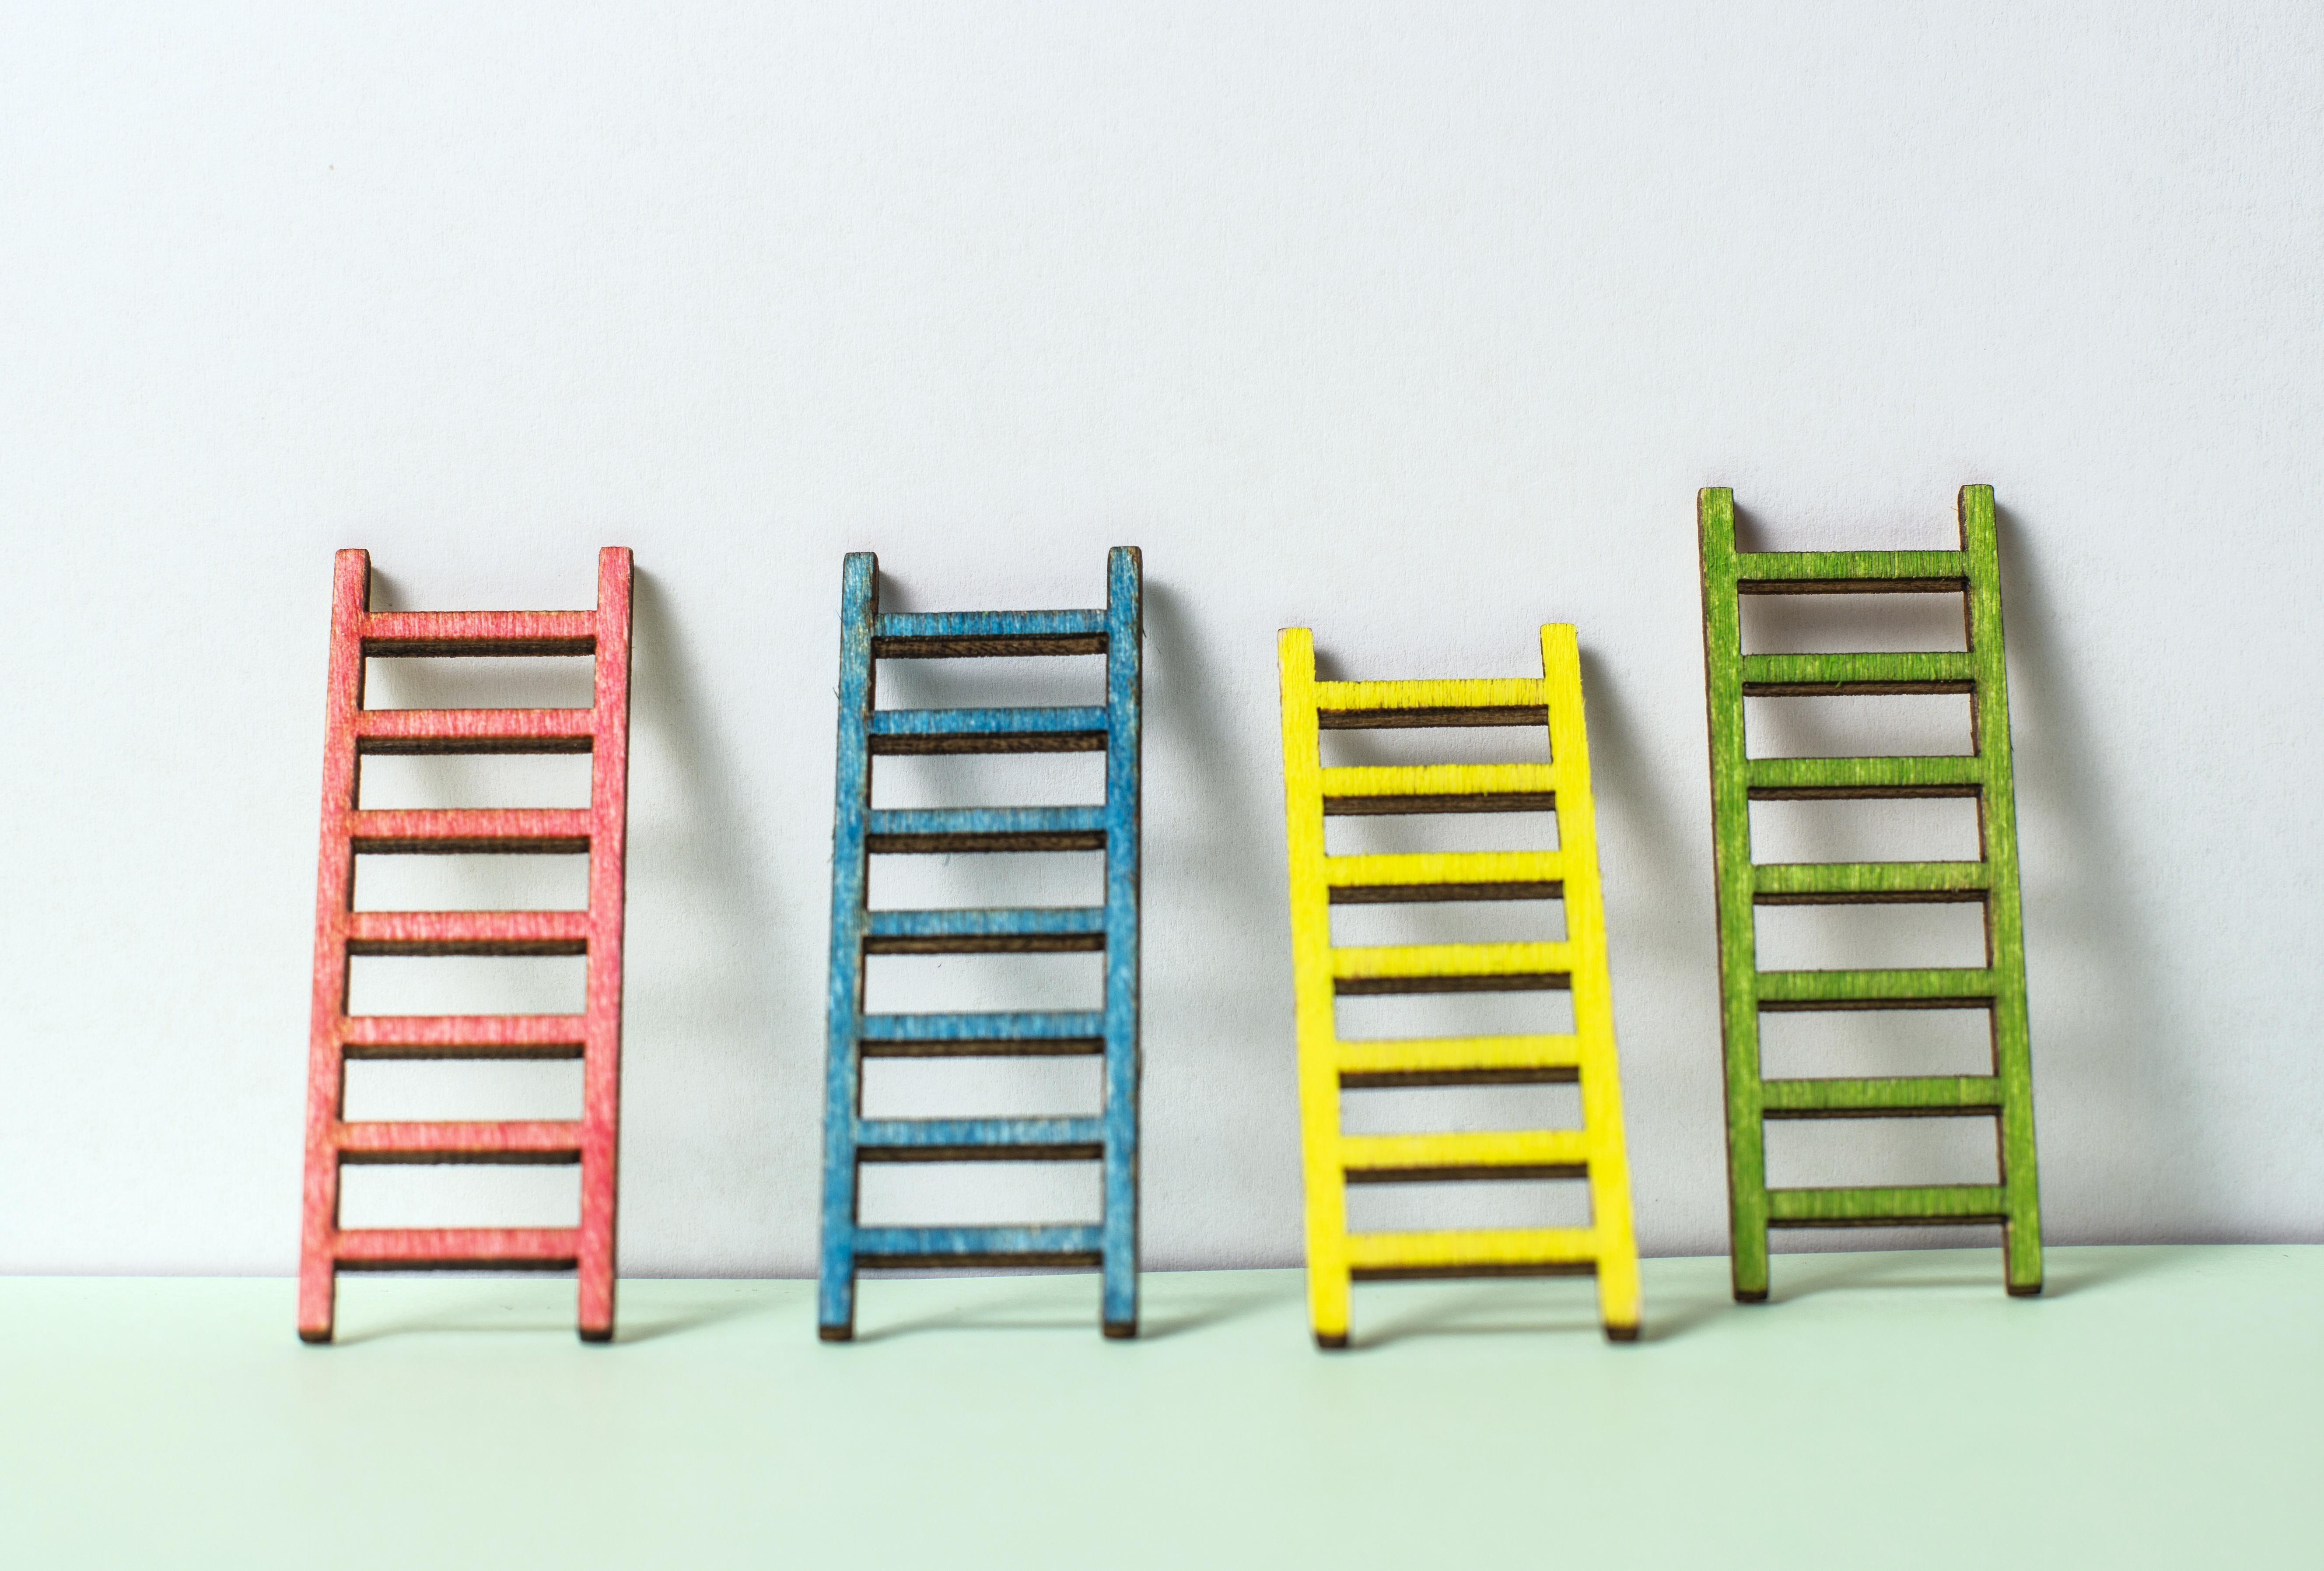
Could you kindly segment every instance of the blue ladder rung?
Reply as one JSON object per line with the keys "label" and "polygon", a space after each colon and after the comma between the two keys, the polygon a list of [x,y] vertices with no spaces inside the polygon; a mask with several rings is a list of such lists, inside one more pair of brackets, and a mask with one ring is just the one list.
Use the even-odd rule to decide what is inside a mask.
{"label": "blue ladder rung", "polygon": [[998,1056],[1008,1053],[1028,1054],[1100,1053],[1103,1049],[1104,1015],[1093,1012],[899,1013],[866,1015],[861,1020],[860,1039],[866,1057],[945,1056]]}
{"label": "blue ladder rung", "polygon": [[974,1119],[890,1119],[860,1121],[855,1131],[859,1160],[866,1162],[983,1160],[1095,1160],[1102,1155],[1103,1123],[1096,1118],[1022,1117]]}
{"label": "blue ladder rung", "polygon": [[877,658],[951,658],[1028,655],[1038,656],[1105,653],[1108,646],[1108,617],[1103,610],[890,614],[876,618],[872,653]]}
{"label": "blue ladder rung", "polygon": [[1102,807],[1067,806],[1064,807],[921,809],[874,809],[867,815],[866,846],[872,853],[923,853],[1102,850],[1106,843],[1105,810]]}
{"label": "blue ladder rung", "polygon": [[1013,708],[950,708],[874,710],[871,716],[866,746],[872,754],[1031,752],[1104,751],[1110,716],[1102,706]]}
{"label": "blue ladder rung", "polygon": [[1103,949],[1105,938],[1105,910],[1102,907],[874,910],[865,914],[862,947],[865,954],[947,954],[1007,952],[1068,952]]}
{"label": "blue ladder rung", "polygon": [[853,1232],[854,1252],[867,1265],[893,1267],[923,1264],[950,1266],[1005,1263],[1098,1264],[1102,1257],[1102,1229],[1091,1224],[955,1227],[860,1227]]}

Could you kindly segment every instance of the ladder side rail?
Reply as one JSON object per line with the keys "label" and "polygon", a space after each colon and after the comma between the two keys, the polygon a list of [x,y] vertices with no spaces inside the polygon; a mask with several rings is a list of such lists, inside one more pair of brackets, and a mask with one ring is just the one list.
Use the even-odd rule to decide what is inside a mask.
{"label": "ladder side rail", "polygon": [[1107,1337],[1134,1337],[1139,1316],[1139,1086],[1142,1070],[1140,1035],[1140,912],[1142,675],[1142,559],[1137,548],[1117,548],[1109,554],[1106,642],[1108,726],[1105,805],[1106,843],[1103,1158],[1102,1327]]}
{"label": "ladder side rail", "polygon": [[1958,502],[1962,548],[1969,565],[1967,611],[1969,640],[1978,675],[1973,713],[1974,745],[1987,772],[1979,804],[1982,848],[1988,873],[1987,908],[1988,964],[1996,987],[1991,1011],[1995,1064],[2003,1100],[1998,1129],[2003,1184],[2008,1213],[2004,1239],[2006,1285],[2013,1295],[2038,1294],[2043,1281],[2043,1252],[2031,1074],[2031,1053],[2011,737],[1994,500],[1990,485],[1963,485]]}
{"label": "ladder side rail", "polygon": [[857,1221],[857,1134],[868,871],[865,827],[871,799],[870,718],[876,694],[871,641],[878,612],[876,556],[859,551],[847,555],[844,567],[835,772],[830,963],[827,988],[826,1098],[817,1332],[824,1340],[846,1340],[853,1335]]}
{"label": "ladder side rail", "polygon": [[578,1334],[585,1342],[607,1342],[613,1335],[617,1258],[617,1206],[625,901],[625,864],[632,606],[632,557],[628,548],[608,547],[600,551],[594,676],[581,1203],[577,1243]]}
{"label": "ladder side rail", "polygon": [[1738,570],[1731,488],[1705,487],[1698,498],[1705,651],[1705,677],[1712,806],[1714,877],[1719,946],[1729,1160],[1732,1287],[1738,1301],[1763,1301],[1769,1286],[1768,1224],[1752,864],[1738,587]]}
{"label": "ladder side rail", "polygon": [[349,823],[357,801],[359,767],[355,746],[355,716],[363,704],[364,670],[362,639],[370,595],[370,562],[365,550],[348,550],[337,552],[327,674],[303,1192],[298,1331],[306,1342],[328,1343],[334,1329],[339,1197],[339,1158],[334,1134],[343,1104],[344,1055],[341,1035],[349,984],[345,929],[352,906],[354,868]]}
{"label": "ladder side rail", "polygon": [[1585,713],[1576,630],[1569,624],[1551,624],[1541,630],[1549,746],[1560,781],[1555,808],[1559,851],[1564,864],[1562,899],[1572,966],[1569,977],[1580,1059],[1582,1109],[1602,1325],[1611,1338],[1629,1341],[1638,1335],[1642,1306],[1611,996]]}
{"label": "ladder side rail", "polygon": [[1311,1326],[1319,1347],[1345,1348],[1350,1328],[1351,1276],[1344,1173],[1341,1158],[1340,1091],[1324,839],[1314,655],[1312,631],[1289,627],[1279,633],[1278,649],[1290,919],[1294,966],[1305,1182],[1306,1256]]}

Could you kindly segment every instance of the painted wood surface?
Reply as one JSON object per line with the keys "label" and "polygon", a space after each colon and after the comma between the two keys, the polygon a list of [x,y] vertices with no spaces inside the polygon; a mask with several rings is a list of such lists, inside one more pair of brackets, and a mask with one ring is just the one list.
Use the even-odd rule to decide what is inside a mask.
{"label": "painted wood surface", "polygon": [[[1969,485],[1959,493],[1960,550],[1774,553],[1738,551],[1732,491],[1705,488],[1699,504],[1729,1163],[1733,1292],[1747,1302],[1766,1297],[1770,1227],[1997,1223],[2004,1228],[2005,1284],[2013,1295],[2039,1293],[2043,1271],[2011,747],[1993,491]],[[1997,1120],[2001,1184],[1772,1190],[1766,1186],[1764,1123],[1768,1118],[1970,1116]],[[1767,1080],[1761,1071],[1759,1017],[1766,1011],[1980,1009],[1992,1020],[1993,1068],[1989,1075]],[[1977,901],[1986,911],[1987,963],[1983,967],[1761,971],[1757,963],[1754,906],[1764,905]],[[1752,800],[1965,797],[1978,803],[1983,858],[1977,862],[1756,864],[1748,808]],[[1973,752],[1968,756],[1751,759],[1746,743],[1744,698],[1765,695],[1971,694]],[[1738,598],[1742,594],[1958,593],[1966,600],[1966,652],[1743,655]]]}
{"label": "painted wood surface", "polygon": [[[345,550],[337,556],[327,704],[298,1320],[302,1339],[325,1344],[332,1338],[337,1271],[351,1269],[576,1269],[578,1328],[585,1341],[610,1341],[613,1328],[632,554],[612,547],[600,551],[597,607],[592,612],[373,613],[368,553]],[[577,1163],[581,1170],[580,1217],[576,1228],[340,1228],[340,1169],[357,1163]],[[580,1058],[584,1065],[584,1116],[573,1121],[346,1121],[345,1064],[352,1058]],[[360,955],[587,956],[586,1012],[572,1016],[355,1016],[346,1012],[349,958]],[[589,857],[588,906],[582,910],[361,912],[352,910],[356,855],[578,854]],[[359,808],[360,759],[368,753],[591,753],[589,809],[368,810]],[[363,707],[366,658],[409,656],[592,655],[595,664],[593,703],[587,709],[372,710]]]}
{"label": "painted wood surface", "polygon": [[[1286,628],[1278,642],[1312,1331],[1320,1347],[1348,1345],[1352,1281],[1411,1277],[1595,1272],[1606,1335],[1619,1341],[1637,1337],[1642,1312],[1613,1024],[1577,640],[1571,625],[1542,628],[1544,679],[1369,683],[1318,681],[1311,631]],[[1586,1178],[1593,1219],[1588,1227],[1358,1234],[1347,1230],[1348,1184],[1532,1178]],[[1357,1136],[1341,1131],[1341,1095],[1344,1088],[1579,1081],[1583,1122],[1581,1130]],[[1342,1042],[1336,1032],[1335,998],[1372,993],[1572,989],[1574,1034]],[[1331,904],[1563,898],[1568,938],[1561,943],[1333,947]],[[1327,815],[1545,811],[1557,813],[1557,850],[1332,856],[1324,849]],[[1322,729],[1545,725],[1551,763],[1332,768],[1321,765]]]}
{"label": "painted wood surface", "polygon": [[[851,1338],[858,1271],[1025,1265],[1094,1266],[1102,1271],[1102,1327],[1108,1337],[1134,1336],[1137,1326],[1142,567],[1135,548],[1111,552],[1105,610],[881,614],[875,556],[852,553],[844,564],[818,1330],[826,1342]],[[1093,1160],[1102,1164],[1102,1216],[1097,1224],[960,1227],[864,1227],[858,1220],[859,1167],[871,1161]],[[861,1113],[862,1061],[872,1057],[1047,1056],[1102,1056],[1103,1105],[1097,1118],[865,1119]],[[874,1014],[863,1009],[864,957],[872,954],[1103,952],[1104,995],[1101,1010]],[[1104,850],[1104,904],[1089,908],[870,910],[867,892],[872,855]],[[1102,805],[1030,808],[872,809],[872,759],[890,754],[1104,752],[1107,797]],[[880,710],[876,706],[876,660],[1099,655],[1107,657],[1107,702],[1102,707]]]}

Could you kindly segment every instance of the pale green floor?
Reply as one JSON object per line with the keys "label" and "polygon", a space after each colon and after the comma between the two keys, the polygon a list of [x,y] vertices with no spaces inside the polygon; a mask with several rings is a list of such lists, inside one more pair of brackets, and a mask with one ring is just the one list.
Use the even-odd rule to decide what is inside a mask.
{"label": "pale green floor", "polygon": [[570,1335],[570,1280],[350,1279],[341,1287],[342,1345],[313,1350],[294,1339],[291,1283],[270,1280],[0,1279],[0,1565],[13,1566],[781,1567],[1520,1566],[2324,1566],[2324,1247],[2053,1250],[2043,1299],[2006,1299],[1996,1251],[1778,1257],[1773,1304],[1734,1307],[1718,1258],[1646,1262],[1647,1340],[1613,1347],[1596,1335],[1587,1280],[1360,1287],[1354,1352],[1312,1351],[1296,1271],[1148,1275],[1144,1338],[1130,1345],[1099,1338],[1093,1279],[1074,1275],[866,1282],[854,1345],[816,1343],[810,1282],[625,1281],[620,1344],[585,1348]]}

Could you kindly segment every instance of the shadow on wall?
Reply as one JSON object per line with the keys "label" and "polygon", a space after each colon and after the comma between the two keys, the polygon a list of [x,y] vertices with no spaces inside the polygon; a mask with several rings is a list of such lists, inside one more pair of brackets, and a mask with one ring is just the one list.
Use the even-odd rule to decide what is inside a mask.
{"label": "shadow on wall", "polygon": [[[639,794],[633,768],[630,853],[632,906],[627,998],[631,1049],[625,1056],[632,1121],[651,1106],[658,1124],[647,1147],[668,1158],[682,1151],[689,1170],[631,1169],[631,1187],[667,1195],[682,1209],[689,1197],[813,1192],[817,1167],[816,1141],[782,1138],[802,1104],[819,1109],[823,1051],[821,974],[782,975],[777,956],[820,952],[821,892],[786,909],[761,864],[740,782],[748,777],[728,751],[669,593],[658,575],[638,571],[633,587],[632,746],[644,740],[665,770],[650,801]],[[796,1229],[797,1218],[728,1217],[727,1227],[742,1227],[749,1264],[763,1264],[766,1242]],[[706,1104],[701,1087],[757,1087],[742,1106]],[[650,890],[658,924],[641,927],[638,895]],[[802,1260],[814,1248],[811,1235],[793,1243]],[[720,1258],[709,1262],[713,1271],[746,1263]],[[723,1162],[715,1173],[694,1164]],[[802,922],[815,931],[786,933]],[[770,1174],[770,1163],[796,1170]]]}
{"label": "shadow on wall", "polygon": [[[1237,708],[1231,682],[1204,644],[1180,590],[1148,575],[1144,592],[1147,661],[1145,869],[1148,941],[1145,978],[1149,1216],[1197,1186],[1208,1192],[1185,1203],[1198,1214],[1258,1216],[1264,1237],[1283,1240],[1283,1250],[1258,1257],[1246,1246],[1194,1240],[1147,1256],[1147,1268],[1293,1266],[1301,1257],[1297,1142],[1281,1137],[1298,1126],[1296,1047],[1284,855],[1280,836],[1279,762],[1269,749],[1250,750],[1229,724]],[[1180,957],[1166,969],[1154,965],[1155,936],[1163,921],[1176,923],[1170,947]],[[1177,1104],[1167,1120],[1156,1119],[1157,1089]],[[1183,805],[1167,819],[1152,810],[1163,799]],[[1221,1098],[1190,1118],[1191,1104]]]}
{"label": "shadow on wall", "polygon": [[2044,1229],[2057,1243],[2182,1241],[2185,1221],[2218,1214],[2218,1183],[2202,1153],[2213,1149],[2194,1102],[2171,1093],[2181,1079],[2176,1060],[2191,1038],[2168,985],[2171,958],[2147,923],[2158,907],[2134,882],[2145,848],[2124,826],[2074,677],[2053,641],[2058,621],[2030,531],[2013,509],[1997,508],[2021,820],[2037,809],[2044,826],[2045,855],[2026,865],[2028,944],[2068,958],[2081,979],[2075,1008],[2044,1007],[2043,976],[2031,975],[2037,1132],[2079,1126],[2071,1169],[2061,1169],[2059,1141],[2043,1139],[2044,1199],[2071,1197],[2075,1213],[2098,1222],[2094,1229]]}

